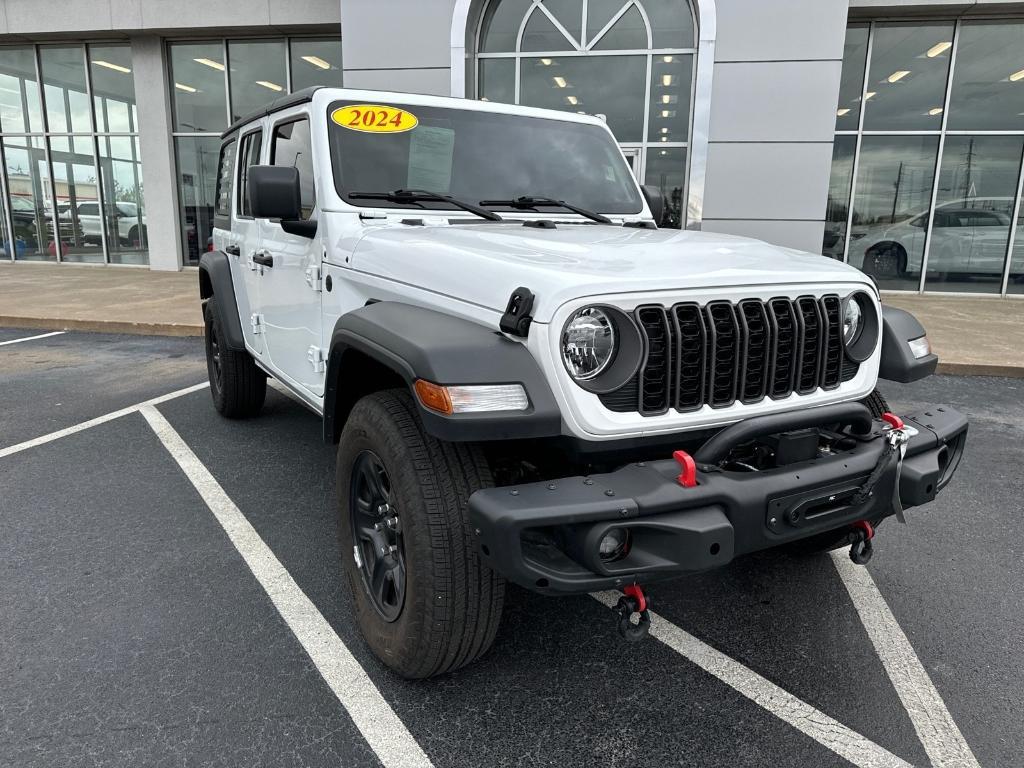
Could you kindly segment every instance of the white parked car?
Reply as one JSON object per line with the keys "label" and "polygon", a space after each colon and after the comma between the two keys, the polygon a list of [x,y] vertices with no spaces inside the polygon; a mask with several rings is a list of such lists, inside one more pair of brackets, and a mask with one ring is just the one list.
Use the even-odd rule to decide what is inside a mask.
{"label": "white parked car", "polygon": [[[146,236],[146,219],[135,202],[118,201],[108,205],[108,217],[115,221],[120,245],[127,246],[135,246],[140,244]],[[102,236],[103,218],[98,201],[85,201],[77,203],[77,215],[83,235],[88,239],[99,242]]]}
{"label": "white parked car", "polygon": [[909,314],[882,307],[871,279],[846,264],[744,238],[656,228],[662,204],[654,190],[639,187],[609,129],[596,117],[423,95],[320,88],[292,94],[228,128],[223,137],[217,186],[213,251],[202,254],[199,273],[212,397],[218,412],[234,419],[259,413],[271,375],[322,418],[324,440],[337,444],[336,504],[344,569],[362,634],[377,657],[406,677],[425,677],[458,668],[486,652],[498,630],[506,579],[547,595],[623,589],[613,622],[627,639],[643,636],[649,621],[643,583],[727,564],[736,556],[775,546],[820,549],[849,545],[855,562],[867,562],[876,525],[906,507],[927,503],[950,480],[963,449],[968,423],[949,407],[901,420],[890,414],[875,387],[879,376],[909,381],[932,373],[937,361],[919,324]]}

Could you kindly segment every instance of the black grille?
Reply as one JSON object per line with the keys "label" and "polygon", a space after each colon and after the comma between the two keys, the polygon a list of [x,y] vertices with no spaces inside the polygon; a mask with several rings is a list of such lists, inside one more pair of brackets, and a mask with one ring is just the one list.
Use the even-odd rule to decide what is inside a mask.
{"label": "black grille", "polygon": [[605,407],[614,411],[657,415],[672,409],[683,412],[696,410],[706,405],[716,408],[728,407],[737,401],[752,405],[768,397],[780,399],[795,393],[808,394],[819,388],[834,389],[857,374],[858,366],[845,358],[842,347],[841,302],[836,294],[822,297],[776,298],[766,301],[747,299],[739,302],[713,301],[702,307],[692,301],[671,306],[644,305],[634,311],[644,342],[644,360],[637,374],[620,390],[599,396]]}

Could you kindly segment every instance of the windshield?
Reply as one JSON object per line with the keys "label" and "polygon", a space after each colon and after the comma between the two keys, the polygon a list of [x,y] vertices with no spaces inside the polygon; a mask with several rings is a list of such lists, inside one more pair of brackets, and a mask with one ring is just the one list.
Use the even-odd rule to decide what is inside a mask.
{"label": "windshield", "polygon": [[137,214],[137,208],[134,203],[126,202],[117,202],[116,207],[121,214],[128,217],[135,217]]}
{"label": "windshield", "polygon": [[[452,205],[441,202],[364,201],[347,198],[349,192],[382,192],[403,189],[418,189],[445,194],[476,205],[482,200],[510,200],[521,196],[546,197],[565,201],[582,208],[606,214],[638,214],[643,210],[640,194],[619,149],[610,135],[599,126],[551,119],[459,109],[393,104],[385,105],[389,111],[402,110],[415,116],[415,126],[399,132],[356,130],[337,123],[329,117],[342,107],[359,108],[353,101],[335,101],[328,109],[330,147],[336,187],[340,197],[354,204],[377,207],[450,209]],[[515,210],[506,206],[495,206],[492,210]],[[547,207],[545,214],[558,211]]]}

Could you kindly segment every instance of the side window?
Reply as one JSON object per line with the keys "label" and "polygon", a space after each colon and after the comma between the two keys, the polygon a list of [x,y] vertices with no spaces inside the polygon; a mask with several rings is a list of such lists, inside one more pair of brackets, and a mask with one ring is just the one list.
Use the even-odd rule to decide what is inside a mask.
{"label": "side window", "polygon": [[79,206],[79,215],[99,215],[98,203],[84,203]]}
{"label": "side window", "polygon": [[257,131],[246,135],[242,139],[239,160],[238,209],[241,216],[252,217],[247,191],[248,172],[251,167],[259,164],[262,144],[262,131]]}
{"label": "side window", "polygon": [[216,202],[216,214],[220,216],[230,216],[231,210],[231,202],[232,184],[236,146],[235,138],[221,146],[218,170],[215,198]]}
{"label": "side window", "polygon": [[275,126],[271,146],[271,165],[297,167],[300,176],[301,190],[300,210],[304,219],[309,219],[315,207],[316,201],[309,120],[305,118]]}

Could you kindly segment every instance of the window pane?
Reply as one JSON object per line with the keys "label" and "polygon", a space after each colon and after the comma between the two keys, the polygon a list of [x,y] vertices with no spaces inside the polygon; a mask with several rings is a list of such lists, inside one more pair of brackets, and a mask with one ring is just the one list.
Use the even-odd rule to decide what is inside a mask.
{"label": "window pane", "polygon": [[171,44],[170,52],[173,85],[175,131],[220,132],[227,126],[223,52],[222,44],[218,42],[197,44]]}
{"label": "window pane", "polygon": [[7,137],[3,141],[10,196],[14,233],[16,259],[56,261],[56,250],[52,218],[52,202],[49,197],[50,185],[42,137]]}
{"label": "window pane", "polygon": [[686,148],[650,148],[647,152],[644,184],[656,186],[661,192],[665,204],[664,214],[659,226],[680,229],[683,221],[683,195],[685,183],[686,160],[687,152]]}
{"label": "window pane", "polygon": [[237,42],[228,42],[228,55],[230,66],[230,84],[232,120],[236,120],[264,107],[269,102],[286,92],[285,42],[281,41]]}
{"label": "window pane", "polygon": [[842,260],[843,256],[848,215],[854,156],[856,148],[856,136],[835,136],[827,202],[822,250],[823,255]]}
{"label": "window pane", "polygon": [[953,135],[946,138],[941,166],[926,279],[926,289],[971,292],[999,293],[1004,268],[1024,139],[1012,136],[971,136]]}
{"label": "window pane", "polygon": [[230,216],[233,185],[234,163],[237,141],[233,139],[221,147],[218,169],[218,178],[215,192],[216,204],[216,214],[222,216]]}
{"label": "window pane", "polygon": [[954,31],[951,23],[877,25],[875,30],[867,89],[867,105],[863,128],[873,130],[926,130],[940,129],[950,54],[949,44]]}
{"label": "window pane", "polygon": [[175,141],[177,158],[179,203],[185,264],[197,264],[201,253],[206,250],[207,242],[212,235],[217,167],[220,141],[219,137],[176,137]]}
{"label": "window pane", "polygon": [[0,129],[7,132],[43,131],[43,127],[39,99],[39,91],[36,76],[33,48],[4,48],[0,61]]}
{"label": "window pane", "polygon": [[853,226],[849,248],[849,263],[875,276],[882,288],[916,290],[918,286],[936,160],[938,136],[864,136],[862,140],[854,198]]}
{"label": "window pane", "polygon": [[1018,215],[1010,268],[1010,275],[1007,288],[1007,293],[1024,294],[1024,207],[1022,207]]}
{"label": "window pane", "polygon": [[619,141],[640,141],[643,137],[644,98],[646,71],[646,56],[615,56],[611,57],[577,57],[552,60],[551,66],[545,66],[542,59],[522,59],[520,103],[531,106],[606,115],[608,125]]}
{"label": "window pane", "polygon": [[582,27],[582,12],[583,0],[544,0],[544,5],[577,42],[580,40]]}
{"label": "window pane", "polygon": [[632,6],[621,16],[605,34],[601,36],[593,46],[592,50],[627,50],[648,49],[647,27],[641,14],[636,6]]}
{"label": "window pane", "polygon": [[653,55],[651,70],[652,74],[650,115],[648,121],[649,141],[688,142],[692,69],[692,55]]}
{"label": "window pane", "polygon": [[89,46],[90,73],[97,128],[100,132],[134,132],[137,128],[134,118],[135,97],[130,48],[126,46],[94,46]]}
{"label": "window pane", "polygon": [[693,15],[689,4],[684,0],[643,0],[642,4],[647,14],[652,30],[654,48],[691,48],[695,45]]}
{"label": "window pane", "polygon": [[515,59],[481,59],[479,73],[479,92],[481,100],[506,103],[515,103],[514,84],[515,72]]}
{"label": "window pane", "polygon": [[141,158],[138,137],[99,137],[99,159],[103,193],[106,202],[105,221],[110,262],[120,264],[148,264],[148,244]]}
{"label": "window pane", "polygon": [[588,8],[586,41],[589,45],[604,28],[626,4],[627,0],[587,0]]}
{"label": "window pane", "polygon": [[996,22],[970,22],[962,25],[957,45],[957,58],[950,98],[950,112],[947,125],[950,129],[965,130],[1024,130],[1024,58],[1020,55],[1024,47],[1024,23]]}
{"label": "window pane", "polygon": [[516,50],[516,43],[520,25],[527,11],[531,8],[532,0],[498,0],[490,4],[482,26],[480,52],[510,52]]}
{"label": "window pane", "polygon": [[302,217],[307,220],[312,215],[316,200],[309,120],[304,119],[275,126],[270,160],[273,165],[298,168],[301,188],[300,203]]}
{"label": "window pane", "polygon": [[49,132],[88,132],[92,131],[86,84],[84,53],[82,46],[64,47],[43,46],[39,50],[41,70],[44,86],[44,98]]}
{"label": "window pane", "polygon": [[89,262],[100,263],[104,261],[102,246],[102,222],[97,205],[98,193],[92,145],[90,140],[84,138],[52,137],[50,141],[50,152],[53,171],[53,184],[59,223],[62,251],[62,260],[72,262]]}
{"label": "window pane", "polygon": [[291,42],[291,66],[292,90],[295,91],[316,85],[335,87],[342,87],[342,52],[340,38],[316,40],[293,38]]}
{"label": "window pane", "polygon": [[863,80],[869,30],[868,26],[850,26],[847,30],[845,44],[836,121],[836,130],[857,130],[859,123],[860,103],[863,93]]}
{"label": "window pane", "polygon": [[251,217],[252,213],[247,192],[248,182],[248,172],[251,167],[260,163],[262,144],[262,131],[250,133],[243,138],[243,147],[240,160],[241,166],[239,177],[238,202],[238,209],[243,216]]}
{"label": "window pane", "polygon": [[521,51],[561,51],[574,49],[572,43],[559,31],[548,17],[540,8],[535,8],[524,28],[521,47]]}

